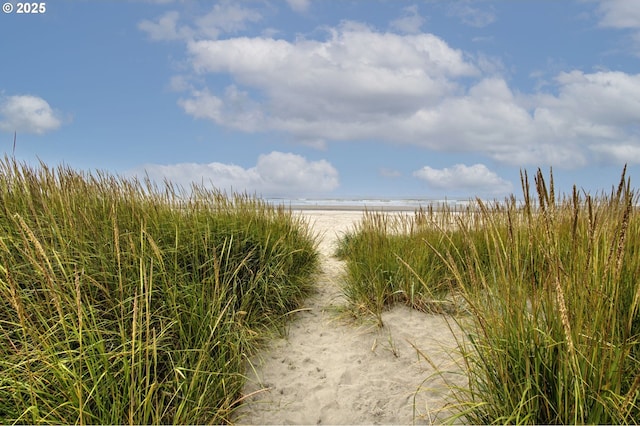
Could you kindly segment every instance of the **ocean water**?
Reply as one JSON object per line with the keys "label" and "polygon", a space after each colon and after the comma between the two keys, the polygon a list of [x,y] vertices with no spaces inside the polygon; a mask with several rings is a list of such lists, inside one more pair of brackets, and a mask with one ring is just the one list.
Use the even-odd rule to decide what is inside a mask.
{"label": "ocean water", "polygon": [[471,200],[443,199],[403,198],[267,198],[266,200],[269,204],[276,205],[281,205],[295,209],[297,208],[304,209],[319,209],[323,207],[341,209],[351,209],[365,208],[391,210],[395,209],[410,210],[421,208],[436,207],[447,205],[450,208],[463,208],[467,206],[472,202]]}

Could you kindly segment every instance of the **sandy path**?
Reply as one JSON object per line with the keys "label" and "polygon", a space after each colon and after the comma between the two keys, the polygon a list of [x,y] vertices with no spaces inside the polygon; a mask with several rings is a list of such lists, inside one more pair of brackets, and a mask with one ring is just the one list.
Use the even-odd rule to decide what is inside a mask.
{"label": "sandy path", "polygon": [[308,299],[305,311],[298,313],[290,325],[287,338],[275,339],[266,351],[253,361],[255,370],[250,372],[245,394],[265,389],[249,399],[239,411],[236,421],[242,424],[402,424],[438,422],[438,411],[444,404],[442,382],[438,379],[425,380],[434,372],[428,363],[419,357],[411,342],[438,364],[448,369],[451,362],[444,350],[455,344],[443,317],[436,315],[427,315],[401,306],[383,314],[384,327],[380,329],[372,325],[360,325],[340,319],[336,308],[345,304],[339,284],[344,266],[342,262],[332,257],[335,240],[361,218],[362,213],[355,211],[303,211],[322,238],[320,245],[322,269],[318,279],[318,293]]}

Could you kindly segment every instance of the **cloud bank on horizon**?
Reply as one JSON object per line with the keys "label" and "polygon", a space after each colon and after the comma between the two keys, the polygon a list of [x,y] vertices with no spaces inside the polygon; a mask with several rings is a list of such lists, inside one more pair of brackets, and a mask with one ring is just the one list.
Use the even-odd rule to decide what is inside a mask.
{"label": "cloud bank on horizon", "polygon": [[[360,180],[402,181],[413,192],[491,196],[505,195],[513,191],[516,172],[521,168],[550,166],[579,176],[588,176],[595,167],[640,166],[640,76],[636,62],[640,53],[640,3],[635,0],[573,1],[558,25],[572,27],[568,33],[551,34],[551,43],[563,45],[567,56],[582,54],[572,63],[557,54],[547,56],[547,69],[517,61],[531,47],[517,44],[507,51],[505,21],[520,16],[509,28],[523,33],[514,38],[538,37],[526,33],[525,20],[536,18],[518,14],[518,3],[484,1],[355,3],[302,0],[243,2],[194,3],[165,1],[146,1],[144,17],[139,17],[127,35],[152,49],[167,49],[166,69],[170,76],[158,90],[174,95],[174,112],[238,140],[227,146],[229,162],[194,154],[192,161],[148,160],[142,158],[126,173],[143,174],[188,186],[191,181],[271,196],[321,196],[338,192],[366,168],[349,167],[350,162],[372,162],[378,172]],[[0,87],[0,131],[46,135],[75,125],[77,111],[58,110],[56,98],[14,88],[5,80]],[[436,15],[457,22],[459,34],[437,27]],[[608,38],[609,46],[587,45],[580,39]],[[376,187],[360,184],[353,191],[375,193]],[[242,147],[242,138],[252,139],[252,155]],[[385,163],[385,152],[399,152],[393,162]],[[546,46],[541,37],[538,55],[544,59]],[[370,18],[376,8],[385,9],[375,18]],[[403,163],[401,150],[411,153]],[[286,142],[269,147],[275,138]],[[424,153],[420,164],[415,153]],[[285,14],[296,22],[283,20]]]}
{"label": "cloud bank on horizon", "polygon": [[247,169],[236,165],[214,162],[206,164],[198,163],[182,163],[167,165],[150,164],[142,167],[149,177],[157,179],[162,178],[172,182],[180,184],[187,189],[190,182],[207,187],[215,187],[233,192],[249,192],[252,188],[266,194],[296,197],[304,196],[310,192],[309,182],[314,182],[313,193],[328,193],[338,187],[338,174],[335,168],[325,160],[309,162],[304,157],[289,153],[273,152],[259,157],[255,166]]}

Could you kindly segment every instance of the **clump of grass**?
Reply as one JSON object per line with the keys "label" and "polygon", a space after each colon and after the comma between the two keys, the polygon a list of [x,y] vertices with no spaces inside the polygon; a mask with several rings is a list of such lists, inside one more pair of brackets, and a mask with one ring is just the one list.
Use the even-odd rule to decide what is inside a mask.
{"label": "clump of grass", "polygon": [[637,423],[640,419],[638,407],[638,387],[640,383],[638,299],[640,293],[639,218],[635,206],[637,198],[623,172],[619,186],[609,194],[581,195],[574,186],[573,194],[559,199],[555,197],[552,175],[548,186],[539,170],[535,178],[536,202],[531,198],[527,175],[523,174],[524,204],[521,208],[512,202],[502,211],[480,204],[485,225],[482,230],[483,243],[478,243],[477,230],[471,230],[460,224],[471,249],[462,262],[451,261],[457,256],[450,251],[443,254],[443,258],[462,286],[465,299],[471,307],[472,322],[459,322],[469,337],[459,345],[468,375],[468,388],[459,389],[458,405],[465,420],[474,423],[578,423],[582,424]]}
{"label": "clump of grass", "polygon": [[346,234],[339,240],[335,256],[346,260],[346,270],[344,292],[352,307],[356,311],[375,315],[382,326],[381,312],[395,303],[403,303],[422,311],[439,312],[455,310],[455,306],[445,299],[454,284],[453,279],[446,266],[433,250],[425,250],[425,239],[436,245],[449,243],[442,231],[450,227],[459,213],[444,205],[436,209],[418,210],[413,214],[391,213],[366,211],[361,221],[354,230]]}
{"label": "clump of grass", "polygon": [[462,370],[466,373],[467,386],[451,383],[455,391],[452,406],[458,413],[450,419],[479,424],[498,423],[597,423],[639,423],[640,359],[639,355],[640,253],[640,219],[637,208],[637,195],[623,171],[619,185],[610,192],[595,195],[580,193],[575,187],[570,195],[556,196],[552,174],[548,182],[539,170],[534,179],[535,190],[531,192],[527,173],[522,174],[523,203],[511,197],[501,203],[485,203],[479,200],[468,209],[454,214],[446,210],[440,218],[429,217],[429,221],[406,218],[402,231],[393,225],[388,216],[372,218],[365,216],[361,227],[342,241],[340,251],[348,261],[346,292],[354,306],[364,306],[379,317],[381,309],[396,301],[407,302],[411,283],[417,283],[421,299],[442,298],[435,288],[462,297],[466,310],[454,317]]}
{"label": "clump of grass", "polygon": [[309,280],[317,266],[316,242],[306,223],[282,209],[273,209],[261,201],[245,196],[227,196],[195,186],[188,197],[168,185],[162,191],[148,181],[125,180],[105,173],[85,174],[63,167],[51,169],[44,164],[35,169],[6,158],[0,164],[0,423],[112,424],[189,423],[227,423],[241,396],[246,358],[255,350],[265,332],[281,327],[288,313],[297,308],[310,289]]}

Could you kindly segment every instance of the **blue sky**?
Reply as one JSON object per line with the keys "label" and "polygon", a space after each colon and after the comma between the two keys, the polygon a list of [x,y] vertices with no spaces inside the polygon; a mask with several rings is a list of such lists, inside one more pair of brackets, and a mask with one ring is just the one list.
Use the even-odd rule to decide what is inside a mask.
{"label": "blue sky", "polygon": [[191,181],[273,197],[337,198],[348,197],[499,198],[520,191],[520,171],[552,168],[559,191],[570,191],[572,184],[593,193],[616,186],[623,166],[627,162],[633,183],[640,176],[640,2],[636,0],[514,1],[404,1],[256,0],[250,1],[48,0],[43,14],[17,14],[15,0],[13,13],[0,13],[0,149],[11,156],[14,130],[17,134],[16,158],[30,163],[65,164],[82,170],[105,170],[125,176],[149,176],[187,186]]}

